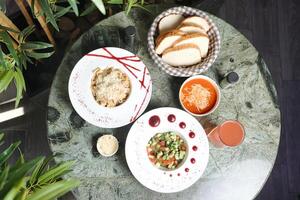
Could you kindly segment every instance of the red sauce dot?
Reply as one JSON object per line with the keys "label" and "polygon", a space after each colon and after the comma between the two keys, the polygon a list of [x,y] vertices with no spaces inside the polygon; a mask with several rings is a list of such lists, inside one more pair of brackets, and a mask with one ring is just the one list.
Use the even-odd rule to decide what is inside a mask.
{"label": "red sauce dot", "polygon": [[192,149],[193,151],[197,151],[198,147],[197,149],[197,146],[193,146]]}
{"label": "red sauce dot", "polygon": [[177,176],[180,176],[180,173],[178,173]]}
{"label": "red sauce dot", "polygon": [[175,115],[171,114],[168,116],[168,121],[173,122],[177,119],[176,118]]}
{"label": "red sauce dot", "polygon": [[160,123],[160,118],[156,115],[152,116],[149,120],[149,125],[153,127],[157,127]]}
{"label": "red sauce dot", "polygon": [[190,160],[192,164],[193,164],[197,161],[193,158]]}
{"label": "red sauce dot", "polygon": [[195,137],[195,133],[191,131],[189,134],[190,139],[191,138],[194,138]]}
{"label": "red sauce dot", "polygon": [[180,128],[184,129],[186,126],[187,125],[183,122],[180,122],[179,125]]}
{"label": "red sauce dot", "polygon": [[185,168],[185,172],[189,172],[189,168]]}
{"label": "red sauce dot", "polygon": [[168,175],[171,177],[172,177],[172,174]]}

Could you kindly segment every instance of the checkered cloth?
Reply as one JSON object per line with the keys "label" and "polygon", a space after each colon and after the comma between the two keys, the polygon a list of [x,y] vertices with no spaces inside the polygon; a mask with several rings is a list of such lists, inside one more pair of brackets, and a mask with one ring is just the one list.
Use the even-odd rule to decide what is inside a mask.
{"label": "checkered cloth", "polygon": [[[200,10],[184,6],[180,7],[176,7],[169,9],[165,11],[155,18],[148,33],[148,50],[152,58],[157,65],[170,75],[180,77],[187,77],[205,72],[215,61],[220,50],[220,35],[218,30],[216,26],[208,16],[207,14]],[[204,58],[201,62],[192,66],[184,67],[173,67],[163,62],[161,57],[155,53],[155,39],[158,34],[158,24],[161,19],[166,16],[172,14],[180,14],[186,17],[191,16],[199,16],[205,19],[209,24],[211,28],[207,33],[210,41],[209,46],[208,56]]]}

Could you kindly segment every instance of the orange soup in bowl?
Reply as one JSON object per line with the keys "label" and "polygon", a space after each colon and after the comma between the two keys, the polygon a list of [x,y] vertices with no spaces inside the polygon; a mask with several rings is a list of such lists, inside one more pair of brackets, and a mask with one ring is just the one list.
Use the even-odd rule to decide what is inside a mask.
{"label": "orange soup in bowl", "polygon": [[212,110],[215,106],[217,102],[218,98],[218,94],[216,88],[208,78],[196,77],[192,77],[192,79],[187,79],[183,84],[180,90],[179,98],[182,105],[186,110],[194,114],[199,115],[204,114]]}

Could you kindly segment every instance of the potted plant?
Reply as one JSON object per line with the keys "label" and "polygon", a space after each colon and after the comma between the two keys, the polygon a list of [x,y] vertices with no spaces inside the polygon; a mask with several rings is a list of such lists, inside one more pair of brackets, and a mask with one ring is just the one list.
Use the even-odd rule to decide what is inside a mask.
{"label": "potted plant", "polygon": [[[26,161],[19,148],[20,142],[16,142],[12,144],[2,152],[0,152],[0,199],[7,200],[47,200],[54,199],[61,196],[75,187],[79,185],[79,181],[72,179],[62,179],[62,176],[70,172],[73,161],[60,163],[50,166],[49,163],[52,158],[38,157],[34,159]],[[19,159],[13,163],[9,163],[8,160],[16,150],[19,150]],[[0,144],[3,144],[4,134],[0,134]]]}

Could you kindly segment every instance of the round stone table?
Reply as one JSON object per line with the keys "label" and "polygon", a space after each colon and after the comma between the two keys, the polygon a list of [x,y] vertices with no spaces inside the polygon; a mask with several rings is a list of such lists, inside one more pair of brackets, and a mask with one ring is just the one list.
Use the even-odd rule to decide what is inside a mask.
{"label": "round stone table", "polygon": [[[167,194],[156,193],[144,187],[132,176],[125,159],[125,141],[130,125],[115,129],[103,129],[92,125],[86,122],[76,113],[71,104],[68,95],[68,81],[71,71],[78,60],[85,54],[94,49],[106,46],[114,46],[128,49],[138,55],[148,67],[153,80],[153,91],[151,100],[147,110],[159,107],[179,107],[178,92],[180,85],[185,79],[169,76],[156,66],[151,59],[147,51],[147,32],[155,16],[167,8],[160,6],[150,6],[151,14],[140,9],[133,10],[128,17],[122,12],[102,21],[80,37],[67,52],[58,70],[52,85],[49,99],[48,116],[48,133],[49,143],[57,161],[75,160],[74,170],[66,176],[78,178],[82,184],[72,192],[79,199],[85,200],[118,199],[136,200],[149,199],[177,199],[240,200],[253,199],[260,191],[267,179],[272,169],[277,153],[280,135],[280,113],[277,102],[277,95],[269,72],[263,60],[256,50],[243,35],[231,26],[220,19],[210,16],[220,31],[222,41],[220,54],[213,66],[205,75],[209,76],[218,82],[228,71],[236,71],[240,76],[240,81],[232,87],[221,90],[222,96],[220,105],[214,113],[204,118],[198,119],[206,129],[213,124],[217,124],[227,119],[235,119],[239,121],[245,126],[246,136],[242,145],[234,148],[215,148],[211,145],[208,165],[203,175],[193,186],[179,193]],[[105,158],[98,154],[95,147],[96,139],[104,133],[110,133],[116,136],[121,144],[116,156]],[[136,39],[133,47],[124,36],[124,28],[133,24],[137,30]]]}

